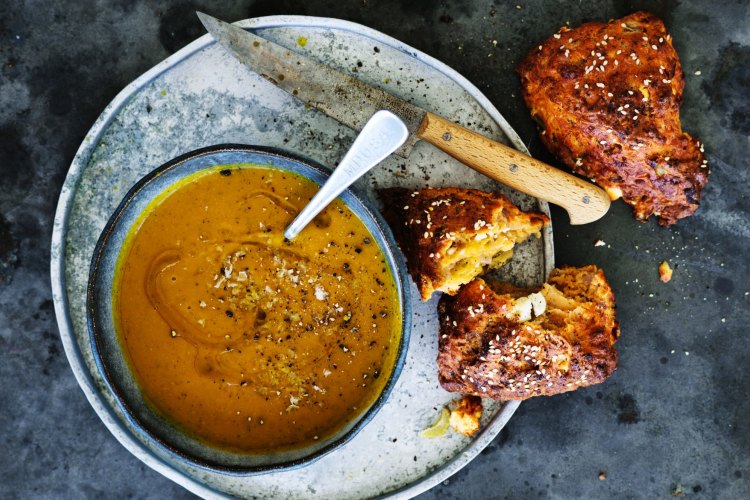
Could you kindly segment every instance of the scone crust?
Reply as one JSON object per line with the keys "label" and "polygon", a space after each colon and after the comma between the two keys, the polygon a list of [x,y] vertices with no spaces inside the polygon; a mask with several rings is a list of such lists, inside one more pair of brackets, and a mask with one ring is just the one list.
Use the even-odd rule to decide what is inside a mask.
{"label": "scone crust", "polygon": [[708,179],[708,169],[700,142],[682,130],[678,112],[685,82],[680,62],[663,22],[651,13],[637,12],[623,18],[606,23],[590,23],[571,29],[565,27],[530,51],[518,68],[523,88],[522,95],[539,127],[543,143],[564,163],[574,171],[593,180],[607,190],[613,199],[619,197],[633,206],[635,217],[642,221],[655,214],[663,226],[694,213],[698,208],[702,190]]}
{"label": "scone crust", "polygon": [[446,273],[443,267],[447,250],[457,237],[472,239],[481,233],[487,233],[487,224],[498,218],[506,225],[525,227],[529,233],[539,236],[543,226],[549,223],[549,219],[545,214],[534,212],[523,212],[506,197],[498,193],[490,193],[475,189],[453,188],[424,188],[416,191],[403,188],[389,188],[378,191],[383,205],[383,212],[407,261],[407,267],[419,290],[423,300],[427,300],[435,290],[456,293],[446,288]]}
{"label": "scone crust", "polygon": [[[534,396],[557,394],[602,382],[613,373],[617,365],[617,352],[613,346],[620,333],[614,310],[614,294],[602,271],[592,265],[581,268],[567,267],[554,270],[547,282],[575,303],[575,327],[572,331],[564,329],[559,317],[551,317],[523,323],[508,317],[508,311],[513,309],[514,298],[535,291],[519,289],[507,284],[494,284],[478,279],[463,287],[456,296],[442,296],[438,308],[440,326],[438,363],[440,383],[445,390],[502,400],[522,400]],[[493,286],[504,293],[495,293]]]}

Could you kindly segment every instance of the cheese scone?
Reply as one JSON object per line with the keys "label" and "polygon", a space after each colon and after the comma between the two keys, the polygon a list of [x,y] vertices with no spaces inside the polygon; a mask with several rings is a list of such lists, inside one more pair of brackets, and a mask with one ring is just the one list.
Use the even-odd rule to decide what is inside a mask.
{"label": "cheese scone", "polygon": [[440,383],[445,390],[500,400],[522,400],[534,396],[557,394],[602,382],[615,371],[618,357],[614,344],[620,334],[615,314],[614,294],[602,271],[593,266],[580,267],[567,267],[553,270],[547,283],[537,290],[517,288],[510,284],[477,279],[462,287],[456,296],[443,295],[439,303],[438,310],[440,326],[438,363]]}
{"label": "cheese scone", "polygon": [[591,179],[605,189],[613,200],[620,197],[632,206],[636,219],[645,220],[654,214],[662,225],[669,225],[697,210],[709,172],[700,142],[681,130],[679,110],[685,83],[679,57],[662,21],[650,13],[638,12],[607,23],[588,23],[575,28],[564,27],[530,51],[518,68],[523,88],[522,95],[540,129],[542,143],[575,172]]}
{"label": "cheese scone", "polygon": [[473,189],[453,188],[426,188],[419,190],[410,190],[402,188],[390,188],[379,191],[384,207],[383,212],[407,260],[407,266],[425,302],[435,290],[454,295],[462,284],[468,283],[477,276],[502,265],[512,256],[512,248],[532,235],[539,237],[543,226],[549,223],[549,218],[541,213],[522,211],[503,195]]}

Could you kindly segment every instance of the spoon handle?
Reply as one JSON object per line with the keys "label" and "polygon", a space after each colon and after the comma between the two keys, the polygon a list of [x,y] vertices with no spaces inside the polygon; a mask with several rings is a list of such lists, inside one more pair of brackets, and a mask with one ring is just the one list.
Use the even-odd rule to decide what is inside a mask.
{"label": "spoon handle", "polygon": [[307,224],[333,201],[337,196],[358,179],[401,146],[407,140],[408,132],[406,125],[394,114],[388,111],[382,110],[375,113],[365,125],[342,160],[322,187],[286,229],[284,234],[285,238],[290,240],[297,236]]}

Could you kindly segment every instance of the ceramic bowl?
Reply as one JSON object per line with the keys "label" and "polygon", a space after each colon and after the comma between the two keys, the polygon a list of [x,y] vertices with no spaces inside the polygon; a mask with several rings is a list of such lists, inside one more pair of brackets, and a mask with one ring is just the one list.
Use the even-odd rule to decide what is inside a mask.
{"label": "ceramic bowl", "polygon": [[316,460],[351,440],[374,416],[384,403],[396,382],[404,364],[409,339],[411,312],[408,274],[391,232],[381,216],[364,197],[351,190],[346,191],[339,197],[365,225],[379,246],[395,280],[402,315],[401,336],[393,370],[382,391],[372,404],[344,427],[333,435],[305,448],[268,454],[243,454],[214,448],[185,433],[155,411],[147,403],[130,369],[118,338],[113,317],[113,285],[117,260],[126,237],[144,209],[158,196],[181,179],[204,169],[226,164],[258,164],[300,175],[320,185],[328,178],[328,171],[315,163],[276,149],[254,146],[223,145],[201,149],[181,156],[161,166],[144,177],[129,191],[106,225],[94,251],[89,279],[87,302],[87,316],[91,343],[96,364],[106,384],[106,389],[123,410],[128,428],[142,441],[185,465],[237,475],[249,475],[301,467]]}

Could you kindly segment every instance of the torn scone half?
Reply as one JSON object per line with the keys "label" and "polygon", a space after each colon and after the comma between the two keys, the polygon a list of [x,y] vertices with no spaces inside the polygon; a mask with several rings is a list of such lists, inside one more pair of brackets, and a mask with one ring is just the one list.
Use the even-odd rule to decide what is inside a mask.
{"label": "torn scone half", "polygon": [[417,191],[401,188],[390,188],[379,191],[384,207],[383,212],[407,261],[407,267],[419,290],[423,300],[427,301],[435,290],[454,295],[461,285],[469,282],[479,275],[502,266],[512,255],[514,246],[532,235],[539,237],[544,226],[549,223],[549,218],[542,213],[522,211],[503,195],[473,189],[453,188],[425,188]]}
{"label": "torn scone half", "polygon": [[540,395],[553,395],[600,383],[609,377],[616,369],[618,356],[614,344],[620,334],[615,315],[614,294],[602,271],[592,265],[580,268],[568,267],[553,270],[547,283],[537,290],[519,288],[507,283],[485,281],[477,279],[462,287],[456,296],[443,295],[438,306],[440,329],[438,363],[440,383],[445,390],[502,400],[521,400]]}
{"label": "torn scone half", "polygon": [[620,197],[633,207],[636,218],[643,221],[654,215],[662,225],[670,225],[694,213],[698,208],[703,190],[708,180],[709,171],[702,143],[682,130],[680,111],[685,81],[679,57],[663,22],[655,15],[645,12],[638,12],[606,23],[587,23],[575,28],[564,27],[529,51],[518,68],[522,86],[522,96],[540,129],[540,138],[550,151],[576,173],[589,178],[604,188],[613,200]]}

